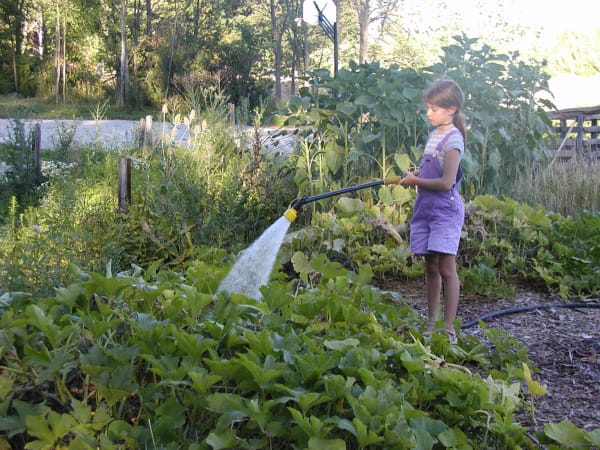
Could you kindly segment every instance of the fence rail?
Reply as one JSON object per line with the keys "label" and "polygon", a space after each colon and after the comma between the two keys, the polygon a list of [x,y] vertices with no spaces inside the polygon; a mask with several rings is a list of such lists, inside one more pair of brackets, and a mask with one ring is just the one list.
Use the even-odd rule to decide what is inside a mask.
{"label": "fence rail", "polygon": [[595,107],[577,108],[572,108],[549,112],[548,115],[554,124],[557,137],[556,146],[549,149],[551,154],[553,154],[555,159],[569,159],[573,157],[589,157],[600,158],[600,140],[599,136],[600,130],[599,122],[600,118],[600,105]]}

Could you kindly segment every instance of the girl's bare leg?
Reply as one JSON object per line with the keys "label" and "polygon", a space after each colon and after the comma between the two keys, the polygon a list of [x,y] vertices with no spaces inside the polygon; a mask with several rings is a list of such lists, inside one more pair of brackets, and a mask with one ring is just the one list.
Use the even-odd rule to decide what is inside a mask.
{"label": "girl's bare leg", "polygon": [[444,321],[446,330],[450,331],[454,331],[453,322],[456,317],[459,301],[460,289],[460,283],[456,267],[456,258],[454,255],[446,254],[439,254],[439,267],[440,277],[442,280],[444,288]]}
{"label": "girl's bare leg", "polygon": [[426,295],[428,307],[428,328],[432,328],[427,331],[432,331],[433,325],[438,319],[440,304],[440,300],[442,283],[442,279],[439,268],[439,254],[429,254],[425,256],[426,282]]}

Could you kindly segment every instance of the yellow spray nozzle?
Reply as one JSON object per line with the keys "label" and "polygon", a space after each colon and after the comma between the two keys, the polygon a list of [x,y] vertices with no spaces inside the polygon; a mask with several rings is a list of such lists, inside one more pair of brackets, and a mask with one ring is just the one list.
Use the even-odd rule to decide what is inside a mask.
{"label": "yellow spray nozzle", "polygon": [[287,210],[286,210],[284,214],[284,215],[290,222],[294,222],[296,220],[297,216],[297,212],[295,209],[291,208]]}

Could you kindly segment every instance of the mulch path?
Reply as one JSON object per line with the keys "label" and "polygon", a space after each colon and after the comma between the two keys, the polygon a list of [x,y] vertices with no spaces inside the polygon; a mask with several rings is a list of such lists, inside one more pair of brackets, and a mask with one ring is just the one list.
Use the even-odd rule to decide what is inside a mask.
{"label": "mulch path", "polygon": [[[533,432],[541,431],[546,423],[557,423],[567,418],[578,427],[587,431],[600,428],[600,308],[591,307],[573,308],[560,308],[547,307],[510,314],[505,314],[485,320],[487,329],[495,328],[504,330],[526,347],[528,355],[534,366],[533,379],[546,385],[547,395],[535,398],[535,422],[529,413],[525,411],[516,419]],[[465,324],[486,314],[506,309],[542,305],[565,304],[563,300],[554,295],[535,291],[521,286],[512,298],[495,298],[462,296],[458,313]],[[400,293],[405,300],[426,317],[426,303],[423,297],[423,281],[403,281],[386,282],[384,288]],[[462,329],[462,333],[485,339],[479,324]],[[583,300],[578,299],[571,302],[600,302],[600,298]]]}

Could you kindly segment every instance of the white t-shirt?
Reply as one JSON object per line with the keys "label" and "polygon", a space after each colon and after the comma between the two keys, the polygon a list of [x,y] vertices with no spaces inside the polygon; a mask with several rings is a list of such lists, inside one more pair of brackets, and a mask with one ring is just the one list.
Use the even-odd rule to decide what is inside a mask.
{"label": "white t-shirt", "polygon": [[[437,155],[441,167],[443,167],[445,155],[448,151],[456,149],[460,152],[460,157],[462,158],[464,151],[464,140],[460,132],[452,132],[456,128],[452,128],[444,133],[439,133],[435,131],[431,134],[427,142],[424,154],[430,154]],[[440,152],[437,151],[437,147],[444,137],[451,132],[452,133],[446,141]]]}

